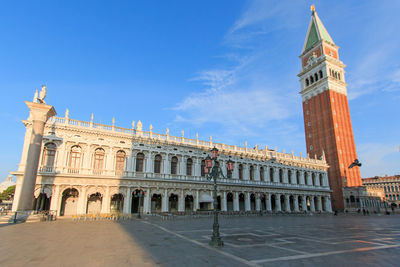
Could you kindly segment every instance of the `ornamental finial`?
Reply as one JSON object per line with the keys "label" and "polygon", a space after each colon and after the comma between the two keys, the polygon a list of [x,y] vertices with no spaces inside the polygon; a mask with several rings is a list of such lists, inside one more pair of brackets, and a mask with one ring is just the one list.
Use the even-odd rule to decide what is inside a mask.
{"label": "ornamental finial", "polygon": [[314,13],[315,11],[315,6],[313,3],[310,8],[311,12]]}

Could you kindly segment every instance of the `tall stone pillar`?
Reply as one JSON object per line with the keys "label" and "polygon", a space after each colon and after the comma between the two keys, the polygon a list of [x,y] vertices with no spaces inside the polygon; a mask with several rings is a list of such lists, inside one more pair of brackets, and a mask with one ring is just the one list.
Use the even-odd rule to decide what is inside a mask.
{"label": "tall stone pillar", "polygon": [[126,195],[124,199],[123,209],[123,213],[127,214],[131,213],[131,209],[130,205],[131,199],[131,189],[129,186],[126,190]]}
{"label": "tall stone pillar", "polygon": [[281,194],[276,194],[276,200],[277,198],[276,205],[276,211],[278,211],[278,212],[282,210],[281,207]]}
{"label": "tall stone pillar", "polygon": [[110,211],[110,200],[111,202],[110,195],[110,188],[107,186],[106,188],[105,195],[102,200],[102,204],[101,213],[109,213]]}
{"label": "tall stone pillar", "polygon": [[239,211],[239,196],[238,192],[234,192],[233,206],[233,210],[235,211]]}
{"label": "tall stone pillar", "polygon": [[298,195],[295,195],[294,198],[294,212],[299,212],[299,206],[298,199]]}
{"label": "tall stone pillar", "polygon": [[245,199],[245,211],[249,211],[251,210],[251,206],[250,193],[248,192],[246,192]]}
{"label": "tall stone pillar", "polygon": [[169,200],[168,191],[166,188],[162,197],[162,206],[161,211],[164,212],[168,212],[168,202]]}
{"label": "tall stone pillar", "polygon": [[56,211],[56,215],[59,215],[59,205],[58,205],[60,197],[60,187],[59,185],[55,185],[55,189],[53,193],[52,194],[51,202],[50,206],[50,210],[52,211]]}
{"label": "tall stone pillar", "polygon": [[51,117],[57,114],[53,106],[47,105],[43,103],[37,103],[25,101],[25,104],[29,107],[30,111],[30,118],[32,122],[31,133],[27,154],[25,168],[20,190],[18,196],[17,206],[16,211],[25,211],[32,210],[32,208],[34,197],[34,190],[36,182],[37,173],[41,150],[43,135],[45,124],[50,117]]}
{"label": "tall stone pillar", "polygon": [[83,186],[80,193],[78,201],[78,214],[86,214],[87,210],[87,200],[88,198],[86,193],[87,189],[87,187],[85,186]]}
{"label": "tall stone pillar", "polygon": [[314,196],[311,196],[310,199],[310,206],[311,212],[315,212],[315,201]]}
{"label": "tall stone pillar", "polygon": [[227,194],[224,190],[223,194],[222,205],[221,209],[222,207],[222,211],[227,211]]}
{"label": "tall stone pillar", "polygon": [[317,211],[322,211],[322,201],[321,196],[318,196],[317,199],[316,207]]}
{"label": "tall stone pillar", "polygon": [[200,210],[199,209],[199,192],[198,190],[196,191],[195,200],[194,211]]}
{"label": "tall stone pillar", "polygon": [[143,213],[145,214],[149,214],[151,211],[151,199],[150,188],[147,188],[145,194],[144,200]]}
{"label": "tall stone pillar", "polygon": [[260,196],[256,196],[256,204],[255,202],[256,206],[256,211],[260,211],[261,209],[261,201]]}
{"label": "tall stone pillar", "polygon": [[266,199],[267,203],[267,211],[270,211],[268,212],[272,211],[271,204],[271,195],[272,194],[268,193],[266,198],[268,199]]}
{"label": "tall stone pillar", "polygon": [[302,211],[307,211],[307,202],[306,197],[304,194],[302,197]]}
{"label": "tall stone pillar", "polygon": [[286,194],[288,195],[285,195],[285,211],[287,212],[291,212],[290,205],[290,195]]}
{"label": "tall stone pillar", "polygon": [[185,210],[185,199],[184,192],[182,189],[180,195],[178,198],[178,212],[184,212]]}

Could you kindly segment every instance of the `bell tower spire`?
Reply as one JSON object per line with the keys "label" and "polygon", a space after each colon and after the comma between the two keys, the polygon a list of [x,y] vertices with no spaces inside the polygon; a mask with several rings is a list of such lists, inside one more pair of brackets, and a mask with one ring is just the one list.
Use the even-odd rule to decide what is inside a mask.
{"label": "bell tower spire", "polygon": [[342,210],[344,207],[342,190],[345,185],[344,181],[347,180],[347,186],[362,186],[359,168],[348,169],[348,167],[357,157],[351,122],[347,96],[347,85],[345,81],[345,64],[339,60],[338,46],[334,42],[319,17],[313,4],[311,10],[311,17],[302,51],[300,56],[302,68],[298,75],[300,79],[302,100],[307,153],[311,156],[323,157],[324,153],[329,166],[328,173],[329,183],[332,190],[333,205],[335,210]]}

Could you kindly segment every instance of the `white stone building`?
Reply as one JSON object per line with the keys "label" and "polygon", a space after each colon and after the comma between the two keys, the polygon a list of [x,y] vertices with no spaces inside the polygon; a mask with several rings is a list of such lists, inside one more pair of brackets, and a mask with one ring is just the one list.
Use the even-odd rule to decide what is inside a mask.
{"label": "white stone building", "polygon": [[[34,209],[41,210],[54,210],[59,216],[92,213],[108,213],[116,211],[128,214],[137,212],[139,206],[138,189],[146,192],[142,202],[142,211],[147,214],[160,212],[181,213],[212,209],[212,183],[205,178],[202,165],[211,148],[216,147],[220,150],[219,164],[226,178],[218,180],[218,206],[222,212],[246,212],[257,211],[280,212],[303,212],[307,210],[313,212],[331,212],[330,190],[327,177],[328,166],[325,159],[315,159],[283,153],[268,149],[248,148],[216,143],[201,140],[170,136],[167,128],[166,134],[152,133],[152,125],[148,132],[142,130],[142,125],[140,121],[131,129],[121,128],[114,125],[102,125],[93,122],[93,115],[90,122],[81,121],[70,119],[67,111],[65,117],[51,117],[45,126],[41,156],[36,183]],[[19,186],[23,176],[29,144],[32,122],[29,118],[23,122],[26,127],[25,141],[18,171],[11,173],[17,177],[16,197],[20,193]],[[236,163],[233,173],[227,173],[226,164],[229,158]],[[14,203],[14,210],[18,203]]]}

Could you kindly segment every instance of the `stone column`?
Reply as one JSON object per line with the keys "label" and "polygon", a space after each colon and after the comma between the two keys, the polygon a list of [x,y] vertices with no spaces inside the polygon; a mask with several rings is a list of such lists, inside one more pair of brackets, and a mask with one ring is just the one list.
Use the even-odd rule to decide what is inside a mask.
{"label": "stone column", "polygon": [[255,207],[257,211],[260,211],[261,209],[261,201],[260,196],[256,195],[256,207]]}
{"label": "stone column", "polygon": [[290,205],[290,195],[285,195],[285,208],[286,212],[291,212]]}
{"label": "stone column", "polygon": [[281,194],[276,194],[276,199],[277,197],[276,202],[276,211],[280,211],[282,210],[281,207]]}
{"label": "stone column", "polygon": [[195,198],[194,202],[195,200],[194,207],[194,211],[200,210],[199,209],[199,192],[197,189],[196,193]]}
{"label": "stone column", "polygon": [[264,168],[265,176],[265,181],[271,182],[270,171],[270,167],[268,166]]}
{"label": "stone column", "polygon": [[87,187],[85,186],[83,186],[79,196],[78,202],[79,201],[77,209],[77,213],[80,214],[86,214],[87,199],[87,193],[86,195]]}
{"label": "stone column", "polygon": [[234,196],[233,203],[233,210],[235,211],[239,211],[239,196],[238,192],[234,192],[233,195]]}
{"label": "stone column", "polygon": [[222,203],[222,211],[227,211],[227,194],[224,190],[223,194]]}
{"label": "stone column", "polygon": [[162,197],[162,206],[161,211],[164,212],[168,212],[168,203],[169,199],[168,195],[168,191],[166,188]]}
{"label": "stone column", "polygon": [[299,208],[298,197],[300,196],[296,195],[294,197],[294,212],[299,212]]}
{"label": "stone column", "polygon": [[246,192],[245,199],[245,211],[250,211],[251,209],[250,193],[248,192]]}
{"label": "stone column", "polygon": [[232,176],[232,178],[237,180],[238,178],[239,180],[239,168],[238,170],[239,166],[239,162],[235,162],[233,171]]}
{"label": "stone column", "polygon": [[300,172],[300,184],[304,185],[305,183],[305,173],[302,169]]}
{"label": "stone column", "polygon": [[169,161],[170,163],[169,158],[169,154],[166,154],[163,158],[163,164],[162,173],[166,175],[170,173],[169,170],[170,166]]}
{"label": "stone column", "polygon": [[317,203],[316,207],[317,211],[322,211],[322,203],[321,196],[318,196],[317,199]]}
{"label": "stone column", "polygon": [[146,169],[144,171],[149,174],[151,173],[152,174],[154,170],[153,169],[153,164],[152,153],[153,152],[149,151],[146,158]]}
{"label": "stone column", "polygon": [[201,159],[199,158],[195,158],[194,161],[194,176],[199,177],[201,176]]}
{"label": "stone column", "polygon": [[311,172],[307,171],[306,174],[306,184],[308,185],[312,185],[313,184],[312,181],[312,177]]}
{"label": "stone column", "polygon": [[110,189],[107,185],[105,195],[102,200],[102,204],[101,213],[109,213],[110,211],[110,206],[109,208],[110,202]]}
{"label": "stone column", "polygon": [[184,212],[185,210],[185,201],[184,192],[182,189],[181,192],[178,198],[178,212]]}
{"label": "stone column", "polygon": [[267,207],[267,211],[270,211],[268,212],[272,211],[271,204],[271,194],[269,193],[267,193],[266,200]]}
{"label": "stone column", "polygon": [[145,199],[144,197],[143,213],[145,214],[149,214],[151,211],[151,197],[150,188],[147,188],[146,190]]}
{"label": "stone column", "polygon": [[274,173],[273,182],[278,183],[279,181],[279,168],[275,167],[274,168]]}
{"label": "stone column", "polygon": [[310,208],[312,212],[315,212],[315,209],[314,196],[311,196],[310,199]]}
{"label": "stone column", "polygon": [[289,179],[291,184],[296,184],[296,176],[295,178],[296,171],[293,169],[291,169],[291,171]]}
{"label": "stone column", "polygon": [[283,170],[283,183],[289,183],[288,178],[288,170],[289,169],[285,168]]}
{"label": "stone column", "polygon": [[53,106],[44,104],[25,101],[25,103],[30,110],[30,119],[32,123],[31,133],[29,143],[23,177],[20,190],[18,195],[15,195],[19,198],[16,202],[18,205],[15,210],[22,211],[32,210],[32,208],[34,197],[34,192],[41,151],[43,135],[45,124],[50,117],[51,117],[57,114]]}
{"label": "stone column", "polygon": [[302,197],[302,207],[303,211],[307,211],[307,204],[306,197],[304,194]]}
{"label": "stone column", "polygon": [[243,165],[243,180],[250,180],[250,167],[248,163],[244,164]]}
{"label": "stone column", "polygon": [[131,207],[130,209],[131,200],[131,189],[129,186],[126,190],[126,195],[124,199],[123,209],[123,213],[127,214],[131,213]]}
{"label": "stone column", "polygon": [[186,176],[186,160],[185,156],[181,155],[183,156],[178,157],[178,175],[182,175]]}
{"label": "stone column", "polygon": [[56,215],[59,215],[59,206],[60,192],[60,187],[59,185],[55,185],[55,189],[52,195],[50,207],[51,212],[52,211],[56,211]]}

